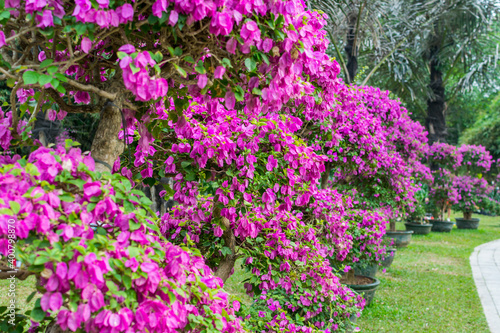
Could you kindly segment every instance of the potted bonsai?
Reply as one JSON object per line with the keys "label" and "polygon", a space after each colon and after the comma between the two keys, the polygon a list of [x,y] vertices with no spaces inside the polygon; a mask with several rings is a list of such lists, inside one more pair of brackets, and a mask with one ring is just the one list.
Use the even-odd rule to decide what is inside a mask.
{"label": "potted bonsai", "polygon": [[453,185],[453,182],[457,172],[461,165],[463,158],[462,154],[458,151],[456,147],[445,143],[434,143],[430,148],[427,155],[427,162],[431,167],[433,179],[429,192],[429,206],[433,208],[433,214],[435,218],[432,221],[432,231],[445,232],[450,232],[455,223],[444,219],[445,214],[449,209],[450,206],[458,202],[458,195],[457,191]]}
{"label": "potted bonsai", "polygon": [[490,170],[492,162],[492,158],[490,154],[483,146],[467,145],[463,145],[456,150],[462,155],[462,162],[456,172],[457,176],[453,183],[454,187],[459,195],[457,202],[455,202],[454,209],[463,212],[463,218],[456,218],[457,224],[457,228],[462,229],[478,229],[480,219],[472,218],[472,213],[477,209],[487,206],[487,198],[493,189],[482,176]]}
{"label": "potted bonsai", "polygon": [[455,178],[455,186],[459,194],[459,201],[453,206],[454,210],[463,212],[463,218],[456,218],[457,228],[460,229],[477,229],[479,225],[480,219],[478,218],[472,218],[472,214],[476,209],[488,207],[488,195],[492,189],[484,178],[476,178],[468,176],[461,176]]}
{"label": "potted bonsai", "polygon": [[434,215],[435,213],[438,217],[432,220],[432,231],[441,232],[449,232],[453,229],[454,222],[445,220],[445,215],[450,204],[454,204],[458,202],[459,196],[458,192],[454,186],[455,175],[445,169],[440,169],[434,172],[434,182],[429,193],[431,204],[435,209]]}
{"label": "potted bonsai", "polygon": [[427,191],[422,187],[415,195],[416,201],[415,206],[413,211],[408,214],[408,220],[405,224],[406,230],[410,230],[417,234],[424,235],[429,234],[433,225],[429,223],[425,216],[426,212],[425,207],[425,200],[427,197]]}

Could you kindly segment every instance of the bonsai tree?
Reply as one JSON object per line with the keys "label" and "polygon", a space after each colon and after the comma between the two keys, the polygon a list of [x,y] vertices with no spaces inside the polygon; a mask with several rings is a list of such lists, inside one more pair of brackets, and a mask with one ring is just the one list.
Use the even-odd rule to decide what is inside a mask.
{"label": "bonsai tree", "polygon": [[453,184],[458,193],[459,198],[452,208],[457,211],[462,211],[464,220],[471,220],[473,212],[483,208],[487,208],[490,201],[488,197],[492,190],[492,187],[488,185],[487,181],[483,178],[478,178],[465,175],[456,177]]}

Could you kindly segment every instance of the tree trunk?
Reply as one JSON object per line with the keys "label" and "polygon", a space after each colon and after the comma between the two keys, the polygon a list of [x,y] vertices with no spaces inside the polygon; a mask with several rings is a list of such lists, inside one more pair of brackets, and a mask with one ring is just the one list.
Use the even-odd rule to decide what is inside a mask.
{"label": "tree trunk", "polygon": [[325,189],[327,187],[330,174],[331,168],[331,164],[328,162],[326,162],[325,165],[325,170],[322,175],[321,178],[321,189]]}
{"label": "tree trunk", "polygon": [[429,133],[429,144],[431,145],[435,142],[446,142],[446,137],[447,135],[445,114],[446,110],[445,95],[445,88],[443,84],[443,75],[439,58],[440,44],[440,38],[435,36],[434,38],[434,42],[430,49],[430,87],[433,95],[428,100],[428,112],[426,122],[426,127]]}
{"label": "tree trunk", "polygon": [[463,218],[466,220],[471,220],[472,218],[472,212],[463,212]]}
{"label": "tree trunk", "polygon": [[123,101],[118,98],[113,103],[109,102],[105,104],[101,113],[98,128],[93,141],[91,149],[91,155],[95,161],[95,170],[101,172],[110,172],[114,163],[124,149],[124,142],[118,139],[118,135],[121,129],[122,123],[122,115],[121,111]]}
{"label": "tree trunk", "polygon": [[355,278],[354,267],[350,267],[352,268],[346,273],[346,283],[351,285],[355,284]]}
{"label": "tree trunk", "polygon": [[390,222],[389,226],[390,224],[390,231],[396,231],[396,221],[394,219],[390,219],[389,224]]}
{"label": "tree trunk", "polygon": [[347,43],[344,49],[346,53],[347,59],[347,64],[348,78],[346,78],[348,84],[352,83],[357,72],[358,66],[357,57],[358,53],[358,49],[356,41],[356,33],[357,15],[351,15],[349,19],[349,24],[347,36]]}
{"label": "tree trunk", "polygon": [[223,224],[225,228],[222,238],[223,238],[226,246],[231,250],[231,254],[225,256],[221,261],[214,275],[220,278],[225,282],[231,275],[236,261],[238,257],[236,254],[236,241],[233,230],[231,228],[229,220],[225,217],[221,217]]}

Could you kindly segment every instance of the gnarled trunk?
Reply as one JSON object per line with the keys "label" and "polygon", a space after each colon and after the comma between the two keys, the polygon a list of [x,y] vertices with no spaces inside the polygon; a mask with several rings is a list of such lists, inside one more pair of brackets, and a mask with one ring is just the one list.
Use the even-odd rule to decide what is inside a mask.
{"label": "gnarled trunk", "polygon": [[122,110],[123,101],[118,98],[113,102],[107,102],[104,106],[100,116],[99,125],[92,144],[91,151],[91,155],[96,163],[95,170],[101,172],[105,171],[110,172],[114,163],[124,149],[124,142],[118,139],[118,135],[121,129],[122,123]]}

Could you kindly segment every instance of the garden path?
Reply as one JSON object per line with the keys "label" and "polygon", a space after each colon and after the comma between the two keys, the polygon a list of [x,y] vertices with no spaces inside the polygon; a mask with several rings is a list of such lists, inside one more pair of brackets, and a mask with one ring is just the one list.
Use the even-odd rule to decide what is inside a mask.
{"label": "garden path", "polygon": [[476,247],[470,258],[470,262],[474,279],[477,289],[489,327],[492,333],[500,333],[500,239]]}

